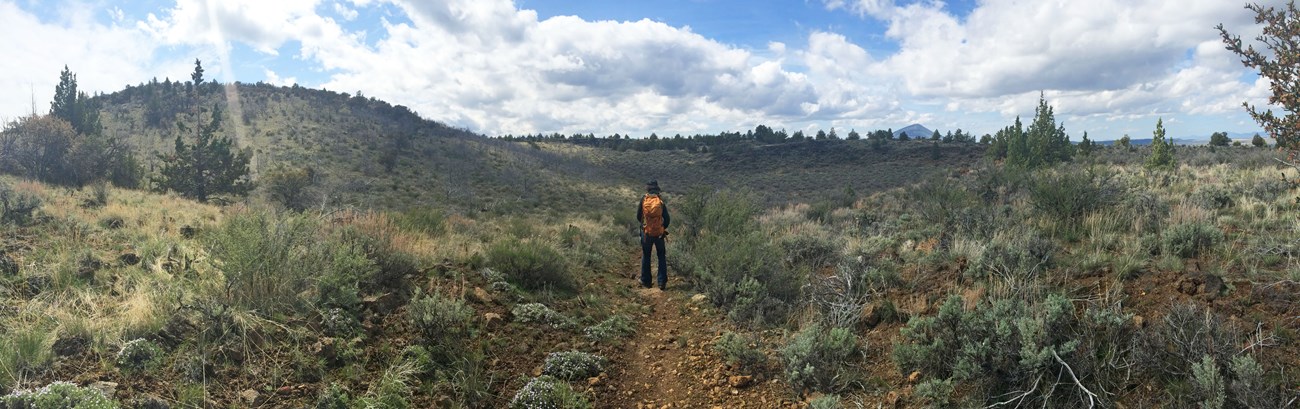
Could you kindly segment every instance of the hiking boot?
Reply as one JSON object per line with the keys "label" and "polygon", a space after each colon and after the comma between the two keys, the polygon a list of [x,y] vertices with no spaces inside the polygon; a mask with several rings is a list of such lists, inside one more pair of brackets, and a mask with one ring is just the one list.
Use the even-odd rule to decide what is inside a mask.
{"label": "hiking boot", "polygon": [[666,283],[661,282],[658,285],[659,290],[664,291],[666,291]]}

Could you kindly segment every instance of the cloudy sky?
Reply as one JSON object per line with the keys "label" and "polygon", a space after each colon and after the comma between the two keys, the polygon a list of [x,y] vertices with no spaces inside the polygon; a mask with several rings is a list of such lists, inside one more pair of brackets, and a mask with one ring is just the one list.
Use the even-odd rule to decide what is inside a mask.
{"label": "cloudy sky", "polygon": [[141,0],[125,2],[73,0],[0,0],[0,120],[47,110],[59,72],[66,63],[77,75],[83,91],[110,92],[154,78],[188,79],[195,58],[202,59],[209,79],[315,87],[370,96],[410,107],[424,117],[491,135],[544,132],[649,135],[689,134],[751,129],[758,123],[789,130],[899,128],[915,122],[940,130],[962,129],[980,134],[995,132],[1019,115],[1031,117],[1041,90],[1076,141],[1086,130],[1092,139],[1149,138],[1157,118],[1163,118],[1171,137],[1205,136],[1214,131],[1253,132],[1259,129],[1242,110],[1241,102],[1264,103],[1268,87],[1223,47],[1214,26],[1220,23],[1249,39],[1259,31],[1243,2],[1228,0],[957,0],[949,2],[898,0],[276,0]]}

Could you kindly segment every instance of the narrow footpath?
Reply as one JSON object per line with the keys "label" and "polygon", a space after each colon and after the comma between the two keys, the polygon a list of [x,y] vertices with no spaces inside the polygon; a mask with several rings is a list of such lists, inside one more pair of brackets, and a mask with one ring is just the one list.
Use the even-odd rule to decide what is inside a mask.
{"label": "narrow footpath", "polygon": [[[641,315],[636,318],[636,334],[629,338],[619,355],[611,357],[607,377],[591,386],[596,395],[593,402],[597,408],[791,408],[801,407],[783,381],[775,379],[776,374],[746,374],[730,369],[713,345],[727,326],[724,317],[705,300],[691,292],[688,284],[675,277],[671,278],[667,290],[640,288],[630,274],[610,273],[623,275],[622,279],[609,281],[635,287],[638,302],[643,306]],[[627,271],[639,269],[639,252]]]}

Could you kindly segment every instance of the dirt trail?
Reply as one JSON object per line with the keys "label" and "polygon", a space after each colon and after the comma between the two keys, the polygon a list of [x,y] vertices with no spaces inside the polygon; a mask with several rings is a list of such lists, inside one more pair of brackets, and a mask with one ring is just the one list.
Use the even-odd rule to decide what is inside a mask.
{"label": "dirt trail", "polygon": [[671,279],[667,290],[642,289],[629,276],[615,282],[635,287],[636,299],[643,306],[641,315],[636,318],[636,334],[629,338],[619,354],[612,357],[606,377],[593,386],[595,406],[599,408],[762,408],[798,407],[785,384],[765,376],[742,377],[748,375],[731,370],[716,352],[713,345],[722,329],[726,328],[719,313],[706,301],[694,300],[688,285],[675,278]]}

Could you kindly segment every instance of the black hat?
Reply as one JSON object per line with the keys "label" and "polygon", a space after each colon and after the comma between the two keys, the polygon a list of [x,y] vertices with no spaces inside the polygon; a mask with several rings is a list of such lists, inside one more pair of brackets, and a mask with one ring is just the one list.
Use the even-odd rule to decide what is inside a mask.
{"label": "black hat", "polygon": [[653,179],[645,183],[649,187],[658,187],[658,181]]}
{"label": "black hat", "polygon": [[653,179],[647,182],[646,181],[646,186],[647,192],[652,193],[656,193],[660,191],[657,180]]}

